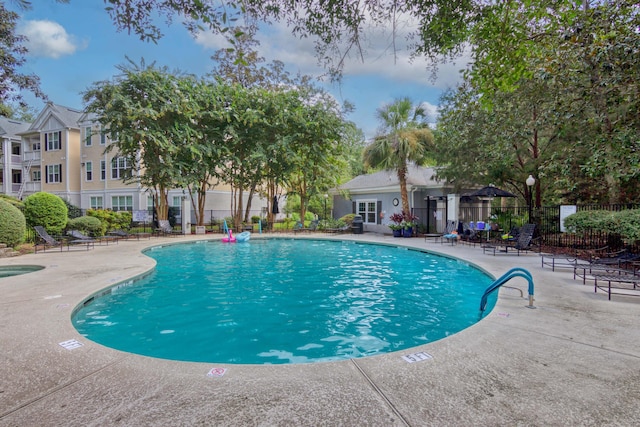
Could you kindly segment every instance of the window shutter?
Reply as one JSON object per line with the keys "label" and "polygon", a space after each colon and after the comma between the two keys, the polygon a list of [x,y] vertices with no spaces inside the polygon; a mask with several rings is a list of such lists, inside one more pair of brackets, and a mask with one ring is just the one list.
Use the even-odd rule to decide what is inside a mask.
{"label": "window shutter", "polygon": [[62,140],[61,135],[62,137],[62,132],[60,131],[58,131],[58,142],[61,150],[62,148]]}
{"label": "window shutter", "polygon": [[377,201],[377,210],[376,208],[377,218],[376,223],[379,224],[381,224],[382,220],[381,216],[382,210],[382,201]]}
{"label": "window shutter", "polygon": [[45,133],[45,141],[44,143],[45,147],[45,151],[48,151],[48,134]]}
{"label": "window shutter", "polygon": [[63,182],[62,175],[63,177],[62,172],[62,164],[57,165],[59,166],[59,182],[61,183]]}
{"label": "window shutter", "polygon": [[[45,183],[48,183],[48,168],[50,167],[45,165],[44,170],[45,168]],[[46,139],[46,136],[45,137]]]}
{"label": "window shutter", "polygon": [[354,200],[352,203],[352,213],[354,214],[358,213],[356,211],[356,203]]}

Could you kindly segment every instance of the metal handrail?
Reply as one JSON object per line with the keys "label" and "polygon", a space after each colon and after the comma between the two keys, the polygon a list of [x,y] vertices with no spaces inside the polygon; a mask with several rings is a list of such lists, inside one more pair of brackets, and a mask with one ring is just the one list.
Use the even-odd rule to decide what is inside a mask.
{"label": "metal handrail", "polygon": [[480,311],[483,312],[486,307],[488,295],[503,285],[509,280],[515,277],[522,277],[528,280],[528,284],[529,304],[526,308],[536,308],[533,306],[534,286],[533,279],[531,274],[527,269],[516,267],[511,269],[499,278],[494,281],[485,291],[481,298]]}

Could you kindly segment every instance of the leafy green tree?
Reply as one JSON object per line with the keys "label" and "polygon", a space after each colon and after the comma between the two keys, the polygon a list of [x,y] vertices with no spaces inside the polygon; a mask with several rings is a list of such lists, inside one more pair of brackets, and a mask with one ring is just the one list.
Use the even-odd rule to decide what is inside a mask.
{"label": "leafy green tree", "polygon": [[378,109],[377,114],[385,129],[385,134],[377,136],[371,144],[365,148],[363,156],[365,165],[377,168],[396,171],[400,184],[403,212],[410,213],[407,186],[408,163],[422,164],[426,161],[433,143],[433,135],[424,122],[426,115],[424,109],[420,106],[414,106],[410,98],[403,98]]}
{"label": "leafy green tree", "polygon": [[339,105],[329,95],[310,86],[306,86],[300,92],[300,99],[296,109],[291,111],[290,119],[291,126],[289,160],[292,165],[292,170],[289,176],[287,186],[290,192],[297,194],[300,198],[300,217],[305,218],[307,206],[312,197],[318,197],[325,193],[327,189],[335,187],[339,182],[340,170],[346,167],[344,159],[345,146],[343,139],[346,122],[343,118]]}
{"label": "leafy green tree", "polygon": [[168,191],[182,181],[176,159],[180,152],[181,143],[191,137],[195,131],[192,127],[189,115],[191,111],[184,103],[189,103],[189,93],[182,93],[186,85],[180,86],[181,80],[168,72],[166,68],[160,69],[142,64],[141,68],[120,66],[121,76],[113,80],[96,83],[83,94],[87,112],[96,114],[96,119],[102,124],[106,132],[114,137],[112,143],[107,146],[106,151],[115,153],[119,156],[126,158],[132,172],[124,175],[123,183],[136,183],[153,190],[154,202],[159,221],[168,219]]}
{"label": "leafy green tree", "polygon": [[[45,95],[40,88],[40,78],[33,74],[26,74],[21,71],[21,67],[25,64],[27,51],[24,45],[25,37],[16,33],[16,24],[19,17],[17,13],[6,9],[4,0],[0,5],[0,115],[10,117],[14,114],[14,108],[10,107],[12,103],[18,103],[20,107],[27,108],[20,91],[24,90],[31,91],[39,98],[46,99]],[[30,2],[18,1],[17,5],[22,8],[28,7]]]}

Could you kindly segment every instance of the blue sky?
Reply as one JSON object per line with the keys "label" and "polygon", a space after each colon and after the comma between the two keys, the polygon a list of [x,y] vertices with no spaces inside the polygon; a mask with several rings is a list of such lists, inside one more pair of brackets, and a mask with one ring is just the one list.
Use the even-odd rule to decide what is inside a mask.
{"label": "blue sky", "polygon": [[[223,46],[219,36],[203,33],[194,38],[178,21],[165,28],[165,35],[157,44],[139,41],[136,36],[116,32],[101,0],[73,1],[69,4],[59,4],[52,0],[34,0],[32,10],[22,12],[17,31],[30,38],[26,45],[30,51],[22,71],[37,74],[41,79],[41,87],[54,103],[76,108],[83,108],[81,93],[97,81],[109,79],[117,73],[116,65],[126,63],[126,56],[138,64],[143,57],[147,64],[154,62],[158,65],[201,76],[211,71],[214,64],[210,57]],[[438,99],[444,89],[453,86],[459,78],[458,67],[453,65],[442,68],[435,83],[430,80],[425,62],[419,60],[411,62],[402,45],[405,36],[397,33],[395,58],[391,47],[390,32],[383,28],[373,28],[368,35],[364,62],[358,59],[347,59],[342,85],[338,86],[327,83],[321,83],[339,102],[348,101],[355,105],[355,111],[349,114],[348,119],[353,121],[363,130],[368,138],[374,136],[379,124],[375,117],[376,109],[398,98],[408,96],[417,104],[424,103],[430,113],[429,122],[436,121]],[[324,72],[317,65],[311,40],[294,39],[287,27],[276,25],[269,28],[268,36],[258,34],[260,54],[268,61],[281,60],[292,74],[299,72],[316,77]],[[29,104],[39,109],[44,105],[32,96],[25,96]],[[408,28],[406,21],[400,28]]]}

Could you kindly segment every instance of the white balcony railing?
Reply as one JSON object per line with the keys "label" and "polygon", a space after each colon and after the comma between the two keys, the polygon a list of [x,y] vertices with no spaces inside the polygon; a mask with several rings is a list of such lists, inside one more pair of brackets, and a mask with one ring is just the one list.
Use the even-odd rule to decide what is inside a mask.
{"label": "white balcony railing", "polygon": [[40,151],[28,151],[24,153],[23,161],[27,162],[31,160],[35,161],[36,162],[40,161],[41,157],[41,155]]}

